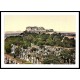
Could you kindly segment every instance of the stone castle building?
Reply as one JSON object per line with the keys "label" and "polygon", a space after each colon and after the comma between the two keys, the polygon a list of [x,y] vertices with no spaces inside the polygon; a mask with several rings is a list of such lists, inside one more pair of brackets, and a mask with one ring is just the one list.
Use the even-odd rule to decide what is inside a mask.
{"label": "stone castle building", "polygon": [[55,31],[52,29],[48,29],[48,30],[43,27],[39,27],[35,26],[31,27],[32,26],[28,26],[27,28],[26,26],[26,31],[32,33],[47,33],[51,32],[50,33]]}

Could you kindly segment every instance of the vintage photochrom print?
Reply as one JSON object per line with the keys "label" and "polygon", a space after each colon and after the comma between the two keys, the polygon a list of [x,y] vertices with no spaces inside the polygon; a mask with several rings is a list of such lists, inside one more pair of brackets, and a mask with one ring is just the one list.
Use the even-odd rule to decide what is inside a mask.
{"label": "vintage photochrom print", "polygon": [[79,12],[1,12],[1,29],[2,27],[1,34],[1,45],[2,43],[1,50],[1,68],[79,68],[79,50],[78,52],[79,45],[78,45],[79,40],[78,36],[79,22]]}

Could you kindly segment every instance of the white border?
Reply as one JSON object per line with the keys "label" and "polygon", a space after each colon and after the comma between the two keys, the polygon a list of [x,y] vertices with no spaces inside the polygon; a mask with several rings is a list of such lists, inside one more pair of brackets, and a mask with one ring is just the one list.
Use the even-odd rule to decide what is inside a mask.
{"label": "white border", "polygon": [[[78,68],[79,66],[79,13],[77,12],[1,12],[1,45],[2,43],[1,48],[1,68]],[[75,15],[76,17],[76,45],[77,43],[76,48],[76,63],[74,64],[4,64],[4,16],[6,15]]]}
{"label": "white border", "polygon": [[2,15],[77,15],[78,12],[2,12]]}

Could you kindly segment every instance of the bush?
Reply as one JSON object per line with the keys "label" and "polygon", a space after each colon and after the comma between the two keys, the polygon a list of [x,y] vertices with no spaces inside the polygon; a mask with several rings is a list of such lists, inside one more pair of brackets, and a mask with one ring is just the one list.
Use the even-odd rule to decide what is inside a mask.
{"label": "bush", "polygon": [[9,53],[7,54],[11,53],[11,44],[6,43],[5,45],[5,49],[6,53]]}

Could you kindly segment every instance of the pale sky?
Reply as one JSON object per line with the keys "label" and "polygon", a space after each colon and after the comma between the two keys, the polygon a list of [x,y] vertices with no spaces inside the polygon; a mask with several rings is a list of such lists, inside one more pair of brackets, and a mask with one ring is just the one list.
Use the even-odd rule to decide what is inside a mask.
{"label": "pale sky", "polygon": [[29,26],[33,26],[44,27],[46,29],[54,29],[54,31],[58,31],[69,32],[75,32],[76,30],[76,16],[74,15],[7,15],[4,17],[4,21],[5,31],[22,31],[26,30],[26,27]]}

